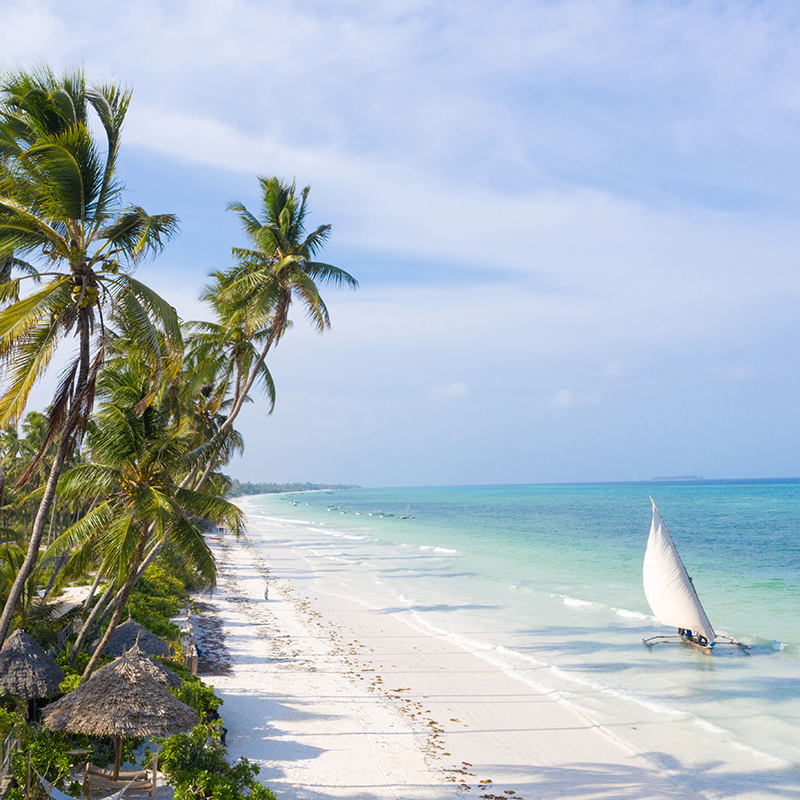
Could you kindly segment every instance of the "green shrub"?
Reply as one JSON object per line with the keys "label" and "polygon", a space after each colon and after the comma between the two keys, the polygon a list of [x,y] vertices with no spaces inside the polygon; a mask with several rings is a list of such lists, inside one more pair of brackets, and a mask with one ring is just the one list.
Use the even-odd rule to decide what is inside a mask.
{"label": "green shrub", "polygon": [[15,728],[22,729],[25,724],[25,718],[23,714],[18,711],[10,710],[0,707],[0,741],[4,741],[10,732]]}
{"label": "green shrub", "polygon": [[[24,724],[18,728],[20,735],[20,749],[12,759],[12,775],[16,786],[24,789],[27,766],[27,752],[31,753],[31,766],[58,788],[64,790],[64,785],[70,774],[71,758],[65,752],[78,748],[90,751],[81,759],[100,765],[113,763],[116,751],[115,740],[111,737],[94,737],[77,734],[66,734]],[[135,748],[140,746],[142,740],[135,738],[123,739],[123,760],[133,760]],[[35,774],[31,786],[35,789],[32,796],[47,800]],[[14,800],[8,794],[5,800]]]}
{"label": "green shrub", "polygon": [[181,608],[181,604],[166,598],[156,598],[137,595],[132,593],[126,606],[133,620],[146,628],[156,635],[166,640],[171,641],[177,639],[180,635],[180,629],[168,620],[178,615]]}
{"label": "green shrub", "polygon": [[178,627],[171,623],[170,618],[179,614],[182,607],[188,598],[185,582],[171,573],[164,564],[157,561],[146,570],[135,586],[129,598],[127,607],[133,619],[158,636],[168,640],[176,640],[181,635]]}
{"label": "green shrub", "polygon": [[164,658],[158,658],[164,665],[173,671],[183,680],[195,678],[192,674],[190,669],[181,662],[180,661]]}
{"label": "green shrub", "polygon": [[224,701],[216,695],[213,688],[196,677],[191,675],[184,679],[181,686],[171,691],[178,699],[195,709],[202,719],[206,719],[209,712],[218,710]]}
{"label": "green shrub", "polygon": [[88,664],[91,654],[88,650],[83,649],[77,654],[74,666],[68,663],[70,656],[69,647],[56,655],[56,661],[62,668],[67,675],[74,673],[81,675]]}
{"label": "green shrub", "polygon": [[159,748],[159,769],[164,772],[175,789],[174,800],[278,800],[270,789],[260,784],[256,779],[260,768],[243,757],[233,764],[226,762],[224,749],[217,743],[208,726],[198,725],[192,731],[157,740]]}
{"label": "green shrub", "polygon": [[[35,730],[27,725],[22,732],[21,748],[12,758],[12,776],[17,787],[25,789],[27,766],[27,754],[30,753],[32,770],[36,770],[46,779],[60,789],[64,789],[65,778],[69,776],[71,763],[65,752],[70,749],[69,741],[64,734],[51,731],[43,727]],[[46,797],[41,785],[32,771],[32,797]]]}
{"label": "green shrub", "polygon": [[59,685],[60,691],[64,694],[66,694],[77,689],[81,682],[81,673],[73,672],[66,675]]}

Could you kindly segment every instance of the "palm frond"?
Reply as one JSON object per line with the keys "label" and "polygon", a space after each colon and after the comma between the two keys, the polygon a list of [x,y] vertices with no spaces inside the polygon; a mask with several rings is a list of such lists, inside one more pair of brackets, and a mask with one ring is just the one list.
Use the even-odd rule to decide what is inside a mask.
{"label": "palm frond", "polygon": [[108,256],[115,259],[121,256],[133,264],[160,252],[166,244],[178,232],[178,218],[173,214],[148,215],[141,207],[132,206],[127,209],[110,225],[100,230],[97,235],[113,245]]}
{"label": "palm frond", "polygon": [[203,580],[207,587],[213,587],[216,583],[216,561],[201,532],[189,519],[182,517],[169,527],[169,542],[180,554],[185,565],[190,566]]}
{"label": "palm frond", "polygon": [[238,507],[224,499],[212,496],[205,493],[183,488],[179,488],[176,492],[176,499],[187,513],[202,519],[210,520],[229,528],[237,535],[243,534],[246,519],[243,513]]}
{"label": "palm frond", "polygon": [[357,289],[359,285],[358,281],[346,271],[332,265],[320,262],[307,261],[304,265],[304,271],[308,276],[314,280],[320,280],[338,287],[344,286],[353,289]]}
{"label": "palm frond", "polygon": [[56,350],[61,331],[50,319],[39,319],[37,327],[29,327],[23,336],[16,337],[15,348],[6,353],[5,359],[9,366],[4,377],[8,385],[0,399],[0,425],[16,424],[24,413],[31,390],[47,368]]}
{"label": "palm frond", "polygon": [[57,490],[60,497],[68,502],[97,496],[108,497],[116,487],[121,477],[121,473],[119,469],[106,464],[87,462],[75,466],[60,476]]}

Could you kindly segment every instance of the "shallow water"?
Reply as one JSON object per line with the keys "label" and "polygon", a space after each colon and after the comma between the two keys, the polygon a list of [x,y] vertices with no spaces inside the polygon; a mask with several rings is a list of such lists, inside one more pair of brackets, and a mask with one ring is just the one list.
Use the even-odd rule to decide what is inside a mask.
{"label": "shallow water", "polygon": [[[800,544],[795,527],[800,516],[800,481],[763,481],[487,487],[408,488],[239,498],[253,527],[266,520],[282,525],[282,535],[296,543],[314,565],[334,576],[347,593],[380,607],[412,610],[417,625],[457,640],[534,687],[564,699],[627,744],[709,797],[791,795],[797,785],[800,753]],[[652,617],[641,586],[642,560],[650,524],[649,494],[653,496],[718,633],[733,635],[752,646],[750,654],[720,646],[711,658],[687,646],[643,647],[642,638],[669,632]]]}

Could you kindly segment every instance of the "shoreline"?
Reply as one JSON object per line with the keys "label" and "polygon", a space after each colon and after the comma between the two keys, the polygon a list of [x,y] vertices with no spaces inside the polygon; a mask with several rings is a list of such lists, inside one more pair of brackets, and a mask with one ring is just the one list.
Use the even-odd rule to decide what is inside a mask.
{"label": "shoreline", "polygon": [[[218,590],[210,602],[224,631],[231,664],[229,675],[203,675],[225,701],[221,711],[227,727],[230,758],[247,757],[261,766],[260,779],[283,800],[320,800],[324,798],[417,799],[470,795],[488,800],[501,797],[662,798],[687,797],[686,789],[566,704],[535,690],[456,643],[408,624],[402,610],[366,606],[311,569],[281,527],[264,526],[239,541],[228,535],[211,543],[221,568]],[[263,600],[265,579],[269,578],[270,600]]]}

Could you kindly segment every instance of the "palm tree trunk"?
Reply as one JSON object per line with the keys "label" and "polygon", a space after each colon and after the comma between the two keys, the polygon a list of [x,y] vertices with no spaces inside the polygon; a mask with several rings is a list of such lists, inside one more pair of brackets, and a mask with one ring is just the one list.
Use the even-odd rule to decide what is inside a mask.
{"label": "palm tree trunk", "polygon": [[82,676],[81,684],[89,679],[96,666],[98,661],[121,619],[128,599],[138,576],[138,571],[142,558],[148,535],[148,527],[143,524],[136,554],[131,565],[129,574],[122,588],[122,595],[105,633],[98,644]]}
{"label": "palm tree trunk", "polygon": [[83,610],[88,611],[93,597],[96,591],[100,581],[102,577],[102,571],[98,569],[98,571],[93,583],[83,605]]}
{"label": "palm tree trunk", "polygon": [[213,456],[208,461],[203,473],[195,488],[195,491],[201,491],[205,484],[212,470],[214,463]]}
{"label": "palm tree trunk", "polygon": [[11,624],[11,620],[22,593],[25,583],[35,567],[38,557],[38,553],[50,509],[55,497],[57,485],[66,457],[72,444],[75,427],[74,413],[82,401],[89,377],[90,363],[90,336],[88,312],[84,311],[81,315],[78,323],[80,332],[80,361],[77,380],[66,423],[62,429],[55,457],[51,466],[47,483],[32,526],[31,537],[26,557],[15,580],[0,619],[0,646],[4,642]]}
{"label": "palm tree trunk", "polygon": [[50,519],[48,531],[47,542],[48,547],[51,542],[54,528],[56,515],[58,508],[58,504],[55,502],[53,502]]}
{"label": "palm tree trunk", "polygon": [[89,616],[85,621],[71,650],[68,662],[71,666],[74,664],[79,653],[94,627],[97,619],[112,593],[114,585],[112,581],[104,591]]}
{"label": "palm tree trunk", "polygon": [[66,431],[62,434],[39,508],[34,521],[27,553],[11,589],[0,619],[0,644],[4,642],[9,630],[14,612],[21,596],[26,581],[33,571],[37,561],[39,549],[51,506],[55,496],[57,483],[70,445],[70,437]]}

